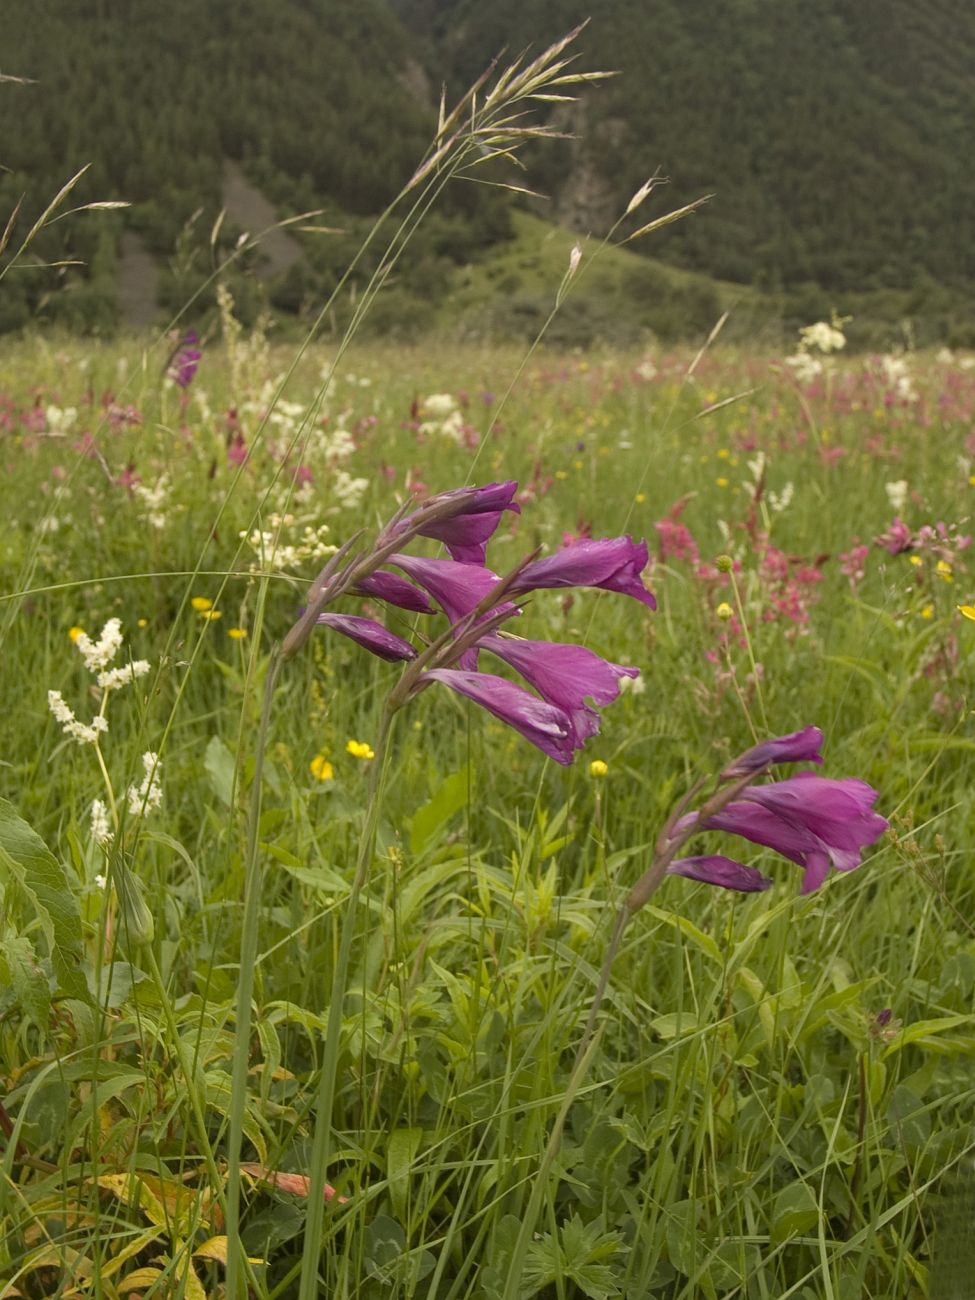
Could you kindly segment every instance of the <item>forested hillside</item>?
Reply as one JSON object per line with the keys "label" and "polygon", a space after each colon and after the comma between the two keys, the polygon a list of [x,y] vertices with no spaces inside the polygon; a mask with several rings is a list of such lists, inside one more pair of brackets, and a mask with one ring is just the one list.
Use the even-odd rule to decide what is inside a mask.
{"label": "forested hillside", "polygon": [[[85,162],[93,164],[78,191],[84,199],[127,199],[135,205],[123,215],[79,217],[53,227],[37,250],[49,260],[79,259],[85,266],[8,277],[0,304],[0,329],[22,324],[33,312],[75,324],[108,328],[116,315],[115,273],[120,231],[127,227],[161,261],[163,306],[176,306],[214,259],[208,236],[221,206],[225,163],[236,161],[284,215],[320,207],[345,236],[305,239],[306,257],[263,289],[279,313],[307,311],[329,290],[364,227],[409,173],[430,137],[441,81],[458,94],[503,47],[512,56],[550,41],[591,15],[578,46],[581,67],[619,70],[620,76],[588,90],[578,105],[552,107],[553,123],[575,136],[530,152],[528,183],[552,197],[536,214],[586,232],[606,230],[634,191],[656,167],[671,180],[669,204],[714,194],[705,212],[657,234],[646,251],[674,266],[759,290],[785,315],[814,315],[872,293],[867,311],[926,319],[932,332],[964,334],[975,272],[971,214],[975,208],[975,10],[940,0],[820,0],[599,0],[383,0],[255,0],[199,6],[184,0],[4,0],[4,71],[35,84],[0,83],[0,210],[6,214],[25,193],[22,224]],[[431,288],[512,237],[507,201],[483,187],[460,187],[426,232],[398,288],[404,318],[428,320]],[[227,249],[240,229],[230,218],[220,232]]]}

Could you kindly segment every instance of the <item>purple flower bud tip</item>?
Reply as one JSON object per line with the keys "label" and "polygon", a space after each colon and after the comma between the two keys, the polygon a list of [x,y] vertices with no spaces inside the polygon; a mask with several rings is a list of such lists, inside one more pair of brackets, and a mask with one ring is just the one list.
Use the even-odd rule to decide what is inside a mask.
{"label": "purple flower bud tip", "polygon": [[759,744],[742,753],[722,774],[722,780],[729,780],[761,771],[765,767],[776,763],[809,762],[821,764],[823,760],[820,750],[823,740],[822,732],[812,725],[801,730]]}
{"label": "purple flower bud tip", "polygon": [[773,881],[754,868],[720,855],[707,855],[680,859],[671,863],[667,869],[667,874],[681,875],[695,880],[740,892],[760,892],[772,887]]}
{"label": "purple flower bud tip", "polygon": [[318,624],[326,626],[344,635],[375,655],[389,662],[411,660],[417,656],[417,652],[411,644],[387,630],[384,626],[373,620],[363,617],[325,612],[320,614],[317,619]]}

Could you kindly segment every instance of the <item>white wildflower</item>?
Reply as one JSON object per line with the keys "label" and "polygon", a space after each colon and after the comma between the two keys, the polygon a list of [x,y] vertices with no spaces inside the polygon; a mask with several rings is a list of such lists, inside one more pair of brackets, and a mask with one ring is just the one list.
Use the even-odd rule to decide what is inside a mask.
{"label": "white wildflower", "polygon": [[810,383],[822,374],[824,369],[822,361],[811,356],[806,352],[800,350],[785,359],[785,364],[793,370],[796,379],[799,383],[806,384]]}
{"label": "white wildflower", "polygon": [[746,462],[753,479],[756,483],[762,478],[766,465],[766,457],[764,452],[759,450],[755,457]]}
{"label": "white wildflower", "polygon": [[162,790],[160,781],[161,763],[156,753],[147,751],[143,756],[144,778],[140,786],[130,785],[127,794],[130,815],[137,816],[159,807],[162,799]]}
{"label": "white wildflower", "polygon": [[619,680],[620,694],[630,693],[635,695],[639,695],[643,694],[646,688],[642,673],[636,678],[623,677]]}
{"label": "white wildflower", "polygon": [[[113,834],[106,805],[100,799],[94,799],[91,806],[91,831],[94,842],[100,846],[106,847],[112,842]],[[96,877],[95,879],[100,888],[104,888],[104,877]]]}
{"label": "white wildflower", "polygon": [[61,723],[64,734],[72,737],[80,744],[97,744],[99,734],[108,730],[108,721],[104,716],[98,715],[92,719],[91,724],[84,724],[77,720],[73,712],[64,700],[60,691],[48,690],[48,706],[56,720]]}
{"label": "white wildflower", "polygon": [[104,626],[97,642],[93,642],[86,632],[80,632],[73,642],[82,655],[89,671],[96,672],[107,667],[117,653],[122,644],[121,619],[112,617]]}
{"label": "white wildflower", "polygon": [[45,410],[45,424],[47,433],[62,434],[67,434],[75,423],[78,413],[76,408],[70,407],[62,409],[50,404]]}
{"label": "white wildflower", "polygon": [[907,360],[903,356],[885,355],[878,359],[882,379],[893,392],[896,398],[902,401],[911,402],[919,400],[919,396],[914,386]]}
{"label": "white wildflower", "polygon": [[954,356],[951,349],[945,345],[936,354],[935,359],[939,364],[948,365],[952,364],[954,360]]}
{"label": "white wildflower", "polygon": [[794,495],[794,486],[790,480],[784,487],[781,493],[770,492],[768,496],[769,504],[773,513],[779,514],[785,511],[791,503]]}
{"label": "white wildflower", "polygon": [[116,689],[131,682],[137,678],[144,676],[150,671],[150,663],[145,660],[137,660],[120,667],[100,672],[97,679],[99,687],[109,690]]}
{"label": "white wildflower", "polygon": [[808,350],[815,349],[825,354],[843,349],[846,344],[846,338],[836,323],[831,324],[824,321],[819,321],[812,325],[800,329],[801,348]]}
{"label": "white wildflower", "polygon": [[102,874],[96,874],[94,878],[94,883],[99,889],[104,890],[107,886],[107,877]]}
{"label": "white wildflower", "polygon": [[354,478],[342,469],[336,469],[333,473],[332,479],[330,484],[333,494],[343,508],[353,510],[358,508],[369,486],[369,480],[361,477]]}
{"label": "white wildflower", "polygon": [[144,508],[147,521],[153,528],[160,530],[165,527],[168,518],[166,509],[169,499],[171,486],[168,474],[163,474],[152,487],[142,483],[133,484],[132,491],[136,498],[140,500]]}
{"label": "white wildflower", "polygon": [[656,366],[649,357],[645,357],[635,368],[635,374],[641,379],[645,381],[649,381],[655,378],[658,372]]}
{"label": "white wildflower", "polygon": [[338,428],[325,436],[322,445],[322,450],[329,459],[336,460],[345,460],[356,450],[356,444],[351,434],[345,428]]}
{"label": "white wildflower", "polygon": [[428,419],[436,420],[445,418],[453,413],[457,408],[457,403],[452,395],[445,393],[437,393],[424,398],[420,405],[421,414]]}
{"label": "white wildflower", "polygon": [[885,485],[886,494],[891,507],[896,514],[900,514],[903,510],[905,505],[909,486],[907,480],[888,482]]}

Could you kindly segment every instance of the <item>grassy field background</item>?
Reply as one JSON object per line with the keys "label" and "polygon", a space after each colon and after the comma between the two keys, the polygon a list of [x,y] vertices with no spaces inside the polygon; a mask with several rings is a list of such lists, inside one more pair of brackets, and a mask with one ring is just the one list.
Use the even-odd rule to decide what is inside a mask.
{"label": "grassy field background", "polygon": [[[578,354],[469,347],[359,348],[323,383],[336,352],[291,350],[234,329],[229,311],[185,390],[167,378],[171,348],[39,338],[4,341],[0,354],[3,796],[0,1060],[3,1064],[0,1268],[4,1296],[220,1296],[229,1249],[223,1210],[250,803],[268,649],[292,626],[325,547],[377,526],[409,495],[516,477],[523,514],[506,515],[487,555],[496,572],[571,535],[646,537],[657,612],[605,591],[537,592],[520,620],[519,634],[582,643],[643,676],[603,713],[602,732],[563,770],[498,721],[431,689],[397,719],[363,906],[346,908],[382,704],[398,672],[323,629],[279,678],[270,716],[257,838],[261,891],[244,1131],[242,1234],[254,1295],[296,1295],[331,976],[344,927],[355,927],[338,1065],[320,1294],[371,1297],[890,1297],[965,1296],[975,1265],[963,1231],[972,1200],[973,734],[969,702],[975,632],[969,538],[975,486],[975,369],[964,355],[838,356],[803,383],[783,357],[737,347]],[[891,827],[858,870],[803,898],[797,868],[758,848],[745,858],[776,878],[769,893],[745,897],[672,878],[625,932],[584,1083],[574,1092],[522,1263],[516,1245],[547,1143],[561,1108],[616,910],[678,798],[752,742],[812,724],[824,731],[825,775],[870,781]],[[126,639],[116,662],[147,659],[151,671],[110,695],[100,753],[63,735],[46,702],[52,689],[85,721],[101,706],[71,630],[97,635],[115,617]],[[144,752],[159,754],[162,799],[105,851],[92,836],[91,803],[142,781]],[[106,876],[120,858],[140,883],[155,935],[142,945]],[[18,817],[47,845],[57,870],[39,890],[40,851]]]}

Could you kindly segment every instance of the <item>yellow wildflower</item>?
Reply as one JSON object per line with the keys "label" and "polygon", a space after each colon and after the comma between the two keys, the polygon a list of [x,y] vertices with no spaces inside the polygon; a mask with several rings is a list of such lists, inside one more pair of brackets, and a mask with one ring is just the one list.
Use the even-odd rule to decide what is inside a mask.
{"label": "yellow wildflower", "polygon": [[728,486],[729,482],[728,478],[724,477],[719,477],[714,481],[716,481],[716,485],[723,488]]}
{"label": "yellow wildflower", "polygon": [[248,633],[246,629],[239,627],[232,627],[227,629],[227,635],[232,639],[237,640],[241,640],[247,637]]}
{"label": "yellow wildflower", "polygon": [[211,609],[213,602],[208,598],[204,596],[195,596],[191,598],[190,604],[195,611],[200,613],[204,613]]}
{"label": "yellow wildflower", "polygon": [[720,448],[717,452],[717,458],[724,460],[728,460],[730,457],[730,453],[728,449],[724,448]]}
{"label": "yellow wildflower", "polygon": [[351,739],[347,742],[346,751],[353,757],[366,761],[373,759],[375,754],[371,746],[366,742],[361,742]]}
{"label": "yellow wildflower", "polygon": [[323,755],[319,753],[310,762],[309,767],[312,774],[316,779],[323,782],[332,780],[334,777],[334,767]]}
{"label": "yellow wildflower", "polygon": [[934,606],[931,604],[926,604],[921,610],[921,617],[928,620],[933,618],[934,614]]}
{"label": "yellow wildflower", "polygon": [[646,493],[642,492],[638,492],[635,496],[635,501],[637,504],[641,504],[645,503],[646,499]]}
{"label": "yellow wildflower", "polygon": [[77,626],[72,626],[67,633],[72,642],[77,642],[78,637],[84,634],[84,628]]}
{"label": "yellow wildflower", "polygon": [[923,560],[921,556],[915,555],[910,555],[910,562],[914,567],[919,567],[923,564]]}
{"label": "yellow wildflower", "polygon": [[603,760],[595,759],[590,762],[589,769],[590,775],[594,778],[604,778],[608,773],[608,766]]}
{"label": "yellow wildflower", "polygon": [[944,581],[949,582],[953,581],[952,571],[952,567],[947,561],[939,560],[935,567],[935,571]]}
{"label": "yellow wildflower", "polygon": [[144,628],[148,626],[148,619],[142,618],[137,619],[137,626],[140,628]]}
{"label": "yellow wildflower", "polygon": [[726,621],[733,617],[733,610],[731,605],[727,602],[721,602],[717,607],[715,611],[718,618]]}
{"label": "yellow wildflower", "polygon": [[215,609],[208,609],[201,612],[203,618],[208,621],[214,621],[220,619],[222,616],[222,612]]}
{"label": "yellow wildflower", "polygon": [[966,618],[975,621],[975,606],[969,605],[957,605],[958,612],[962,614]]}

